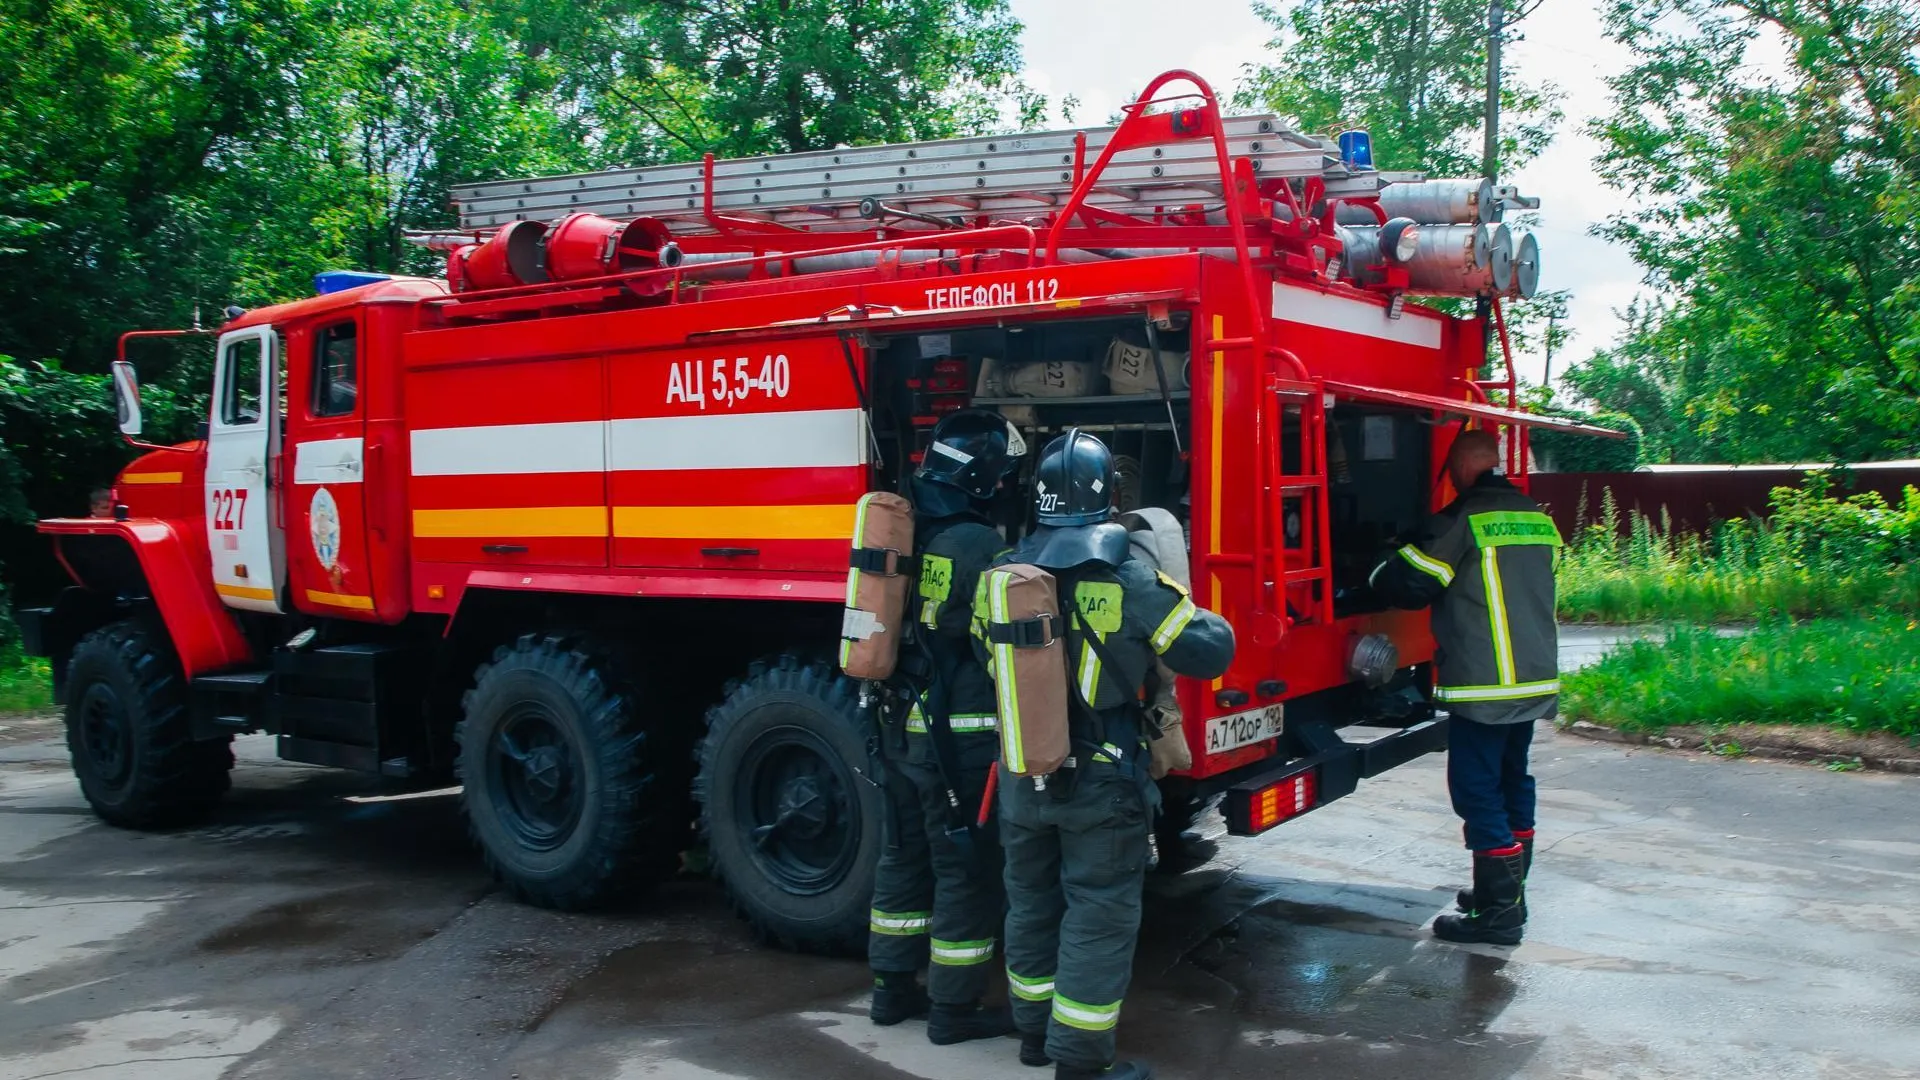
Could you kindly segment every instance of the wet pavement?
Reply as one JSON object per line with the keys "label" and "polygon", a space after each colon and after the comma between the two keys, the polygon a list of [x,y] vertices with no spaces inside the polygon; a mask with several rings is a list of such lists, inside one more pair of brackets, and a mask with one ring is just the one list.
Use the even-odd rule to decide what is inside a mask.
{"label": "wet pavement", "polygon": [[[1121,1027],[1122,1052],[1151,1057],[1164,1077],[1577,1078],[1920,1078],[1920,779],[1636,750],[1546,734],[1536,754],[1544,811],[1528,941],[1516,950],[1436,944],[1423,927],[1447,907],[1466,870],[1436,757],[1413,764],[1261,839],[1224,839],[1208,867],[1152,882],[1146,928]],[[370,780],[267,761],[263,739],[245,740],[233,795],[213,825],[161,836],[120,832],[92,820],[67,773],[61,746],[16,728],[0,750],[0,1079],[443,1078],[590,1080],[835,1077],[946,1080],[1050,1075],[1018,1066],[1013,1041],[935,1049],[918,1023],[877,1030],[863,1018],[864,966],[757,947],[709,884],[681,881],[614,915],[567,916],[517,906],[492,890],[465,843],[454,797],[388,797]]]}

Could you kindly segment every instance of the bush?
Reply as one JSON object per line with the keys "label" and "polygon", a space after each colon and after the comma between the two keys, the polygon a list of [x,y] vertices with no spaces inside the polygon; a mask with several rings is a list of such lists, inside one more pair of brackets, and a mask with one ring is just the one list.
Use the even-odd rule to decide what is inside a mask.
{"label": "bush", "polygon": [[1810,617],[1880,610],[1920,613],[1920,492],[1909,486],[1898,506],[1890,506],[1875,492],[1840,500],[1829,495],[1825,477],[1813,477],[1804,489],[1778,488],[1772,493],[1772,520],[1735,520],[1722,523],[1709,537],[1675,531],[1636,514],[1622,535],[1620,511],[1609,490],[1603,497],[1602,520],[1583,527],[1565,552],[1558,577],[1558,609],[1565,620],[1619,623],[1665,620],[1704,622],[1752,621],[1772,614]]}
{"label": "bush", "polygon": [[15,647],[0,647],[0,715],[42,711],[52,707],[49,663],[44,659],[27,657]]}
{"label": "bush", "polygon": [[1763,621],[1749,633],[1733,634],[1687,625],[1670,630],[1663,640],[1625,643],[1586,669],[1563,676],[1562,710],[1567,716],[1621,728],[1655,732],[1672,725],[1779,724],[1823,724],[1861,733],[1882,732],[1920,738],[1920,621],[1906,615],[1882,614],[1863,617],[1801,621],[1775,617]]}

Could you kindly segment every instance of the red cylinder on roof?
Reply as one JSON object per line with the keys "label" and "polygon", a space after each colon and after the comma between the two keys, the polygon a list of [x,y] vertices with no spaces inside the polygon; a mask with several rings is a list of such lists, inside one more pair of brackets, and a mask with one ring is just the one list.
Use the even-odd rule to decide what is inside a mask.
{"label": "red cylinder on roof", "polygon": [[484,290],[539,283],[549,280],[545,252],[541,242],[548,230],[546,223],[521,220],[500,227],[490,239],[466,252],[463,258],[456,252],[462,263],[462,276],[469,290]]}
{"label": "red cylinder on roof", "polygon": [[661,252],[669,246],[670,234],[663,222],[645,218],[622,222],[588,213],[576,213],[563,218],[553,229],[546,239],[546,267],[551,279],[556,281],[598,277],[662,265]]}

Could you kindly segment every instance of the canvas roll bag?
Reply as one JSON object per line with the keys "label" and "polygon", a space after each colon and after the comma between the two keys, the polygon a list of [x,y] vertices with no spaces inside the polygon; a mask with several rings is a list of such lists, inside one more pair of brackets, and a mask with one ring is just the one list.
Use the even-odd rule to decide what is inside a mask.
{"label": "canvas roll bag", "polygon": [[[1185,588],[1190,588],[1189,558],[1184,531],[1179,521],[1170,511],[1157,507],[1145,507],[1121,515],[1120,521],[1129,531],[1130,557],[1148,564]],[[1175,685],[1175,673],[1156,657],[1157,688],[1153,699],[1147,703],[1146,712],[1149,724],[1158,729],[1158,736],[1149,739],[1150,775],[1156,780],[1171,771],[1191,769],[1193,763],[1191,749],[1185,736]]]}
{"label": "canvas roll bag", "polygon": [[1029,564],[1014,564],[988,570],[982,577],[982,596],[986,613],[985,632],[992,663],[1001,746],[1001,769],[1018,776],[1045,776],[1059,769],[1071,753],[1068,659],[1055,578],[1044,569]]}
{"label": "canvas roll bag", "polygon": [[[1111,392],[1118,395],[1136,395],[1159,394],[1162,388],[1159,374],[1155,372],[1152,349],[1145,344],[1134,344],[1117,335],[1110,343],[1104,359],[1103,370],[1108,379]],[[1188,352],[1161,351],[1161,364],[1166,380],[1166,389],[1171,392],[1187,390],[1190,365]]]}
{"label": "canvas roll bag", "polygon": [[908,623],[908,609],[915,578],[913,556],[914,526],[912,505],[902,496],[886,492],[875,492],[862,496],[857,504],[840,648],[840,667],[849,677],[881,681],[893,675]]}

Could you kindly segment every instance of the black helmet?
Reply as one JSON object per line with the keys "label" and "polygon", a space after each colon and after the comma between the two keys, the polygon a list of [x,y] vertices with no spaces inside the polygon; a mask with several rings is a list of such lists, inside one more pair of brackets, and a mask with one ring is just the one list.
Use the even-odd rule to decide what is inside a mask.
{"label": "black helmet", "polygon": [[1034,494],[1037,528],[1021,549],[1025,560],[1050,569],[1067,569],[1093,560],[1117,565],[1126,558],[1128,542],[1126,528],[1113,521],[1114,463],[1109,449],[1097,438],[1073,428],[1044,448],[1034,473]]}
{"label": "black helmet", "polygon": [[1111,520],[1114,516],[1113,505],[1115,470],[1112,454],[1100,439],[1075,428],[1050,442],[1042,452],[1034,473],[1034,494],[1037,524],[1045,526],[1083,526]]}
{"label": "black helmet", "polygon": [[933,429],[930,444],[914,477],[914,504],[924,514],[939,517],[963,513],[974,503],[989,501],[1003,479],[1012,472],[1027,449],[1017,429],[998,414],[982,409],[961,409],[944,416]]}

